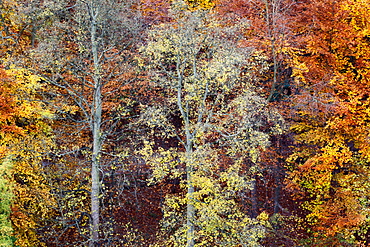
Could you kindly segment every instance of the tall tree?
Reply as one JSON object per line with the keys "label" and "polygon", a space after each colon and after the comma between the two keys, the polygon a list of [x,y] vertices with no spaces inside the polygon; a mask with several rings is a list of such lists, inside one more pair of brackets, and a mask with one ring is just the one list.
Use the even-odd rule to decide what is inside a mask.
{"label": "tall tree", "polygon": [[[39,62],[36,69],[43,74],[49,83],[57,88],[58,100],[66,104],[59,104],[58,117],[67,116],[66,120],[61,120],[59,127],[66,127],[65,130],[74,132],[77,138],[82,136],[82,140],[75,139],[63,141],[59,139],[60,148],[72,148],[72,154],[82,153],[82,160],[89,161],[91,166],[91,214],[91,237],[88,242],[91,247],[99,243],[102,191],[102,171],[104,175],[113,164],[112,160],[116,161],[120,158],[112,153],[105,155],[114,149],[107,140],[114,135],[115,127],[121,124],[120,120],[123,115],[123,110],[128,102],[121,99],[123,90],[132,80],[132,76],[135,71],[130,64],[131,50],[134,46],[135,40],[141,28],[140,23],[135,15],[135,10],[132,2],[93,0],[95,1],[78,1],[71,5],[69,1],[63,2],[57,1],[48,3],[48,8],[51,13],[52,25],[46,27],[40,31],[36,37],[39,41],[37,46],[33,51],[33,58]],[[113,155],[114,159],[108,158]]]}
{"label": "tall tree", "polygon": [[[218,1],[215,10],[226,20],[232,23],[235,16],[248,24],[243,33],[242,43],[259,51],[266,57],[267,63],[269,68],[260,72],[259,80],[253,82],[256,91],[260,96],[265,97],[271,106],[279,109],[281,114],[289,118],[289,113],[291,109],[290,97],[293,92],[294,84],[291,75],[292,59],[295,53],[294,40],[291,23],[293,18],[295,1],[287,0],[238,0],[234,1]],[[289,198],[282,190],[284,175],[286,171],[284,162],[290,152],[290,136],[288,132],[287,136],[277,135],[271,138],[273,141],[272,145],[263,153],[264,157],[259,164],[260,170],[264,175],[263,177],[256,174],[256,179],[254,184],[254,188],[251,192],[252,215],[257,215],[258,205],[263,205],[264,209],[276,214],[292,215],[291,208],[288,210]],[[277,237],[272,237],[275,241]]]}
{"label": "tall tree", "polygon": [[292,11],[295,1],[287,0],[259,0],[255,1],[249,0],[239,0],[235,1],[220,1],[216,6],[217,11],[226,18],[230,18],[233,15],[237,16],[250,24],[244,33],[244,40],[248,45],[254,47],[262,52],[267,56],[270,68],[264,72],[264,79],[261,78],[258,86],[263,88],[260,93],[263,93],[269,102],[278,101],[286,96],[284,90],[288,89],[290,76],[289,69],[292,50],[292,44],[294,37],[291,28]]}
{"label": "tall tree", "polygon": [[301,55],[297,57],[299,66],[295,71],[301,87],[301,94],[297,96],[295,106],[298,111],[296,121],[292,128],[296,135],[297,148],[290,159],[292,169],[290,186],[298,191],[296,196],[307,199],[302,206],[310,212],[307,217],[313,231],[312,241],[320,245],[332,245],[359,244],[363,241],[367,225],[366,219],[369,215],[367,211],[369,182],[368,181],[369,126],[368,125],[369,113],[367,109],[369,104],[369,47],[368,36],[370,27],[369,22],[365,17],[369,7],[369,1],[328,1],[307,1],[299,5],[302,14],[296,30],[302,49]]}
{"label": "tall tree", "polygon": [[[251,84],[255,70],[264,69],[264,59],[247,47],[238,46],[239,34],[235,26],[227,27],[208,12],[200,9],[188,11],[188,6],[182,1],[174,2],[171,12],[172,22],[158,25],[149,30],[147,44],[141,48],[142,53],[149,63],[153,87],[158,89],[164,96],[162,100],[151,103],[145,110],[138,122],[151,128],[151,137],[170,144],[164,146],[155,141],[144,141],[144,148],[139,152],[153,168],[153,181],[169,178],[181,180],[181,187],[185,189],[185,195],[178,197],[167,196],[164,225],[168,224],[175,229],[170,239],[161,244],[172,244],[176,246],[205,246],[216,243],[225,246],[234,246],[240,244],[257,247],[259,238],[263,237],[264,228],[261,224],[267,219],[265,213],[260,217],[261,221],[249,218],[237,203],[241,193],[249,188],[252,180],[250,174],[257,172],[255,163],[258,159],[259,150],[268,145],[269,132],[281,132],[282,119],[277,113],[266,108],[266,102],[254,92]],[[239,77],[242,67],[249,72],[245,77]],[[186,208],[184,218],[182,214],[182,207]],[[179,224],[174,221],[180,219],[184,220]],[[260,129],[269,125],[264,132]]]}
{"label": "tall tree", "polygon": [[35,75],[29,70],[21,68],[22,57],[30,47],[30,34],[24,22],[28,15],[21,10],[22,3],[18,1],[5,0],[0,2],[0,26],[1,30],[0,53],[1,61],[4,66],[0,68],[0,96],[1,100],[0,107],[0,162],[2,167],[1,178],[2,193],[1,197],[2,211],[2,226],[1,235],[6,247],[15,244],[19,246],[40,246],[44,244],[39,234],[49,226],[53,211],[54,201],[49,184],[45,178],[45,174],[41,164],[47,153],[53,145],[50,125],[52,116],[51,110],[41,99],[45,89],[41,83],[41,78]]}
{"label": "tall tree", "polygon": [[2,166],[6,167],[10,170],[4,170],[1,175],[3,181],[8,181],[8,188],[3,190],[4,195],[10,192],[14,195],[11,202],[6,202],[7,198],[2,199],[3,206],[7,205],[11,207],[10,219],[12,224],[13,232],[16,246],[28,246],[43,245],[37,233],[42,228],[48,225],[48,221],[52,215],[52,207],[54,203],[54,199],[50,192],[51,188],[47,183],[42,169],[41,162],[53,144],[52,139],[50,125],[50,119],[52,115],[49,108],[41,101],[39,93],[42,89],[39,82],[40,78],[23,69],[11,69],[7,70],[1,69],[1,75],[0,96],[1,100],[0,109],[0,157]]}

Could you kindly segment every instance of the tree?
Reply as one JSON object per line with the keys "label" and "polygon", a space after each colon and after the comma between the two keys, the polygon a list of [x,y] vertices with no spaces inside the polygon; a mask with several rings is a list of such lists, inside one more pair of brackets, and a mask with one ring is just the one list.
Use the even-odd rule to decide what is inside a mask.
{"label": "tree", "polygon": [[91,231],[90,246],[98,245],[100,227],[102,191],[102,175],[109,171],[109,166],[114,166],[120,159],[118,155],[122,150],[109,143],[109,138],[114,138],[116,127],[122,125],[123,110],[130,102],[122,100],[125,88],[132,80],[135,71],[130,64],[131,49],[141,28],[131,2],[111,1],[97,1],[78,1],[72,5],[67,2],[54,1],[48,4],[48,8],[52,15],[53,24],[42,29],[35,37],[41,40],[33,51],[33,57],[38,63],[36,70],[42,73],[51,86],[55,86],[55,95],[50,95],[56,102],[58,117],[66,116],[59,123],[59,131],[62,132],[62,128],[82,139],[64,140],[59,139],[60,148],[71,149],[68,153],[73,155],[80,153],[83,160],[91,163],[91,214]]}
{"label": "tree", "polygon": [[[267,110],[266,102],[254,92],[251,84],[255,70],[264,69],[264,58],[250,48],[237,45],[239,30],[235,26],[227,27],[205,10],[186,11],[187,5],[180,1],[173,4],[171,16],[174,21],[157,25],[149,31],[147,43],[141,48],[142,55],[148,60],[153,88],[157,88],[164,97],[147,107],[138,122],[151,129],[150,136],[155,140],[159,139],[164,141],[144,141],[144,148],[139,152],[153,168],[153,181],[169,178],[182,180],[180,187],[186,189],[181,197],[168,196],[166,200],[165,219],[163,224],[174,229],[171,238],[164,243],[179,246],[207,246],[211,244],[219,244],[223,246],[234,246],[240,244],[257,247],[259,238],[263,237],[266,214],[262,214],[258,220],[249,218],[237,203],[241,194],[251,186],[251,174],[258,172],[256,164],[259,151],[268,145],[269,133],[280,132],[283,122],[279,114],[271,110]],[[239,77],[242,67],[249,72],[243,77]],[[187,207],[185,217],[181,216],[183,207]],[[163,146],[159,143],[169,143]],[[181,223],[177,223],[180,217]]]}
{"label": "tree", "polygon": [[54,199],[50,192],[50,188],[46,181],[44,172],[41,162],[46,156],[53,144],[50,132],[52,114],[49,106],[40,100],[44,90],[40,77],[34,75],[31,71],[21,68],[20,64],[21,58],[29,47],[30,36],[22,22],[26,17],[25,13],[20,10],[21,3],[9,0],[5,0],[0,3],[1,12],[0,17],[1,36],[0,47],[1,61],[4,67],[0,67],[0,78],[1,82],[0,89],[0,155],[1,173],[0,177],[1,183],[1,246],[10,246],[14,244],[18,246],[43,246],[42,239],[38,234],[50,225],[50,218],[53,214]]}
{"label": "tree", "polygon": [[[11,221],[11,231],[6,223],[2,229],[2,237],[7,238],[6,243],[15,241],[15,244],[19,246],[28,246],[43,245],[37,233],[44,227],[48,225],[48,221],[53,213],[52,207],[54,200],[50,192],[51,189],[46,182],[41,163],[53,143],[50,133],[50,120],[52,117],[52,113],[44,103],[39,100],[42,88],[39,82],[40,78],[23,69],[11,69],[5,70],[1,67],[0,71],[1,75],[0,96],[1,100],[0,109],[0,156],[2,167],[2,172],[1,176],[2,184],[2,204],[4,216]],[[3,235],[3,229],[8,229],[5,233],[11,235]],[[7,186],[3,185],[6,181]],[[9,239],[10,236],[14,237]]]}
{"label": "tree", "polygon": [[[10,216],[11,212],[11,206],[14,196],[12,192],[11,174],[11,162],[4,160],[7,151],[4,143],[2,143],[0,152],[0,156],[2,160],[1,164],[0,177],[0,195],[2,199],[0,203],[0,223],[0,246],[8,246],[12,244],[12,240],[13,228],[11,224]],[[4,135],[5,130],[12,127],[6,125],[7,120],[11,117],[9,115],[11,112],[12,100],[9,93],[9,88],[2,86],[1,89],[0,99],[1,99],[0,113],[1,132]],[[6,80],[8,76],[2,68],[1,79],[2,81]]]}
{"label": "tree", "polygon": [[290,60],[294,49],[292,45],[294,38],[291,28],[292,10],[296,2],[288,0],[260,0],[256,1],[244,0],[239,0],[235,1],[222,1],[216,6],[217,11],[226,18],[231,18],[232,15],[237,16],[250,24],[244,33],[243,41],[259,50],[263,51],[268,58],[270,68],[265,72],[258,85],[264,89],[258,91],[266,97],[269,102],[279,101],[287,95],[286,90],[290,90]]}
{"label": "tree", "polygon": [[369,2],[339,1],[327,1],[310,1],[302,4],[301,26],[297,27],[296,31],[300,38],[302,53],[297,58],[301,66],[294,71],[301,86],[301,94],[297,96],[295,106],[298,111],[296,121],[291,129],[297,134],[296,139],[297,146],[294,153],[290,158],[292,171],[290,175],[290,186],[296,190],[298,198],[307,198],[302,206],[310,212],[307,216],[308,221],[312,226],[314,243],[321,244],[338,245],[346,243],[357,244],[364,240],[364,230],[367,226],[368,180],[368,152],[369,148],[368,133],[368,111],[369,99],[367,94],[369,85],[368,81],[369,71],[368,67],[369,49],[368,35],[369,23],[365,18]]}
{"label": "tree", "polygon": [[[261,71],[258,80],[253,81],[254,89],[261,97],[266,98],[270,106],[277,108],[284,118],[289,119],[292,111],[295,111],[291,107],[291,96],[296,92],[293,79],[291,75],[293,65],[292,62],[296,49],[294,42],[295,37],[292,31],[292,21],[297,12],[294,12],[295,1],[285,0],[237,0],[235,1],[218,1],[215,10],[226,20],[232,23],[235,17],[240,18],[249,25],[246,28],[243,32],[243,37],[240,42],[261,52],[266,58],[268,69]],[[259,169],[263,176],[256,175],[253,189],[251,192],[252,215],[256,215],[262,206],[266,211],[276,214],[272,218],[288,218],[294,214],[291,204],[291,199],[289,195],[283,191],[283,181],[286,171],[285,164],[285,160],[291,152],[291,140],[292,135],[288,132],[283,135],[276,135],[271,137],[271,144],[262,155],[259,164]],[[281,236],[269,234],[273,242],[276,243]],[[283,223],[280,222],[271,232],[279,232]],[[292,245],[291,241],[285,245]]]}

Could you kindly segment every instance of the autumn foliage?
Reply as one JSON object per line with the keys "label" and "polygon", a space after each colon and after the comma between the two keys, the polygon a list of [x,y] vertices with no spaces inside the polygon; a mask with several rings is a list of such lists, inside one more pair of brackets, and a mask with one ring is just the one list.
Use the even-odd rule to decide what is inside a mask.
{"label": "autumn foliage", "polygon": [[370,0],[332,0],[196,0],[22,1],[0,0],[0,246],[187,246],[369,246],[370,164]]}
{"label": "autumn foliage", "polygon": [[363,240],[367,223],[367,204],[364,200],[367,196],[367,167],[369,147],[368,134],[368,96],[369,86],[368,82],[369,74],[368,64],[369,46],[367,35],[369,24],[363,17],[363,11],[369,8],[367,4],[348,1],[337,2],[313,1],[302,5],[305,9],[299,17],[305,20],[305,26],[297,27],[297,31],[300,35],[299,41],[303,49],[297,59],[308,69],[296,71],[300,78],[298,82],[302,89],[302,93],[296,97],[297,117],[292,129],[297,135],[296,140],[299,145],[294,153],[289,159],[295,170],[291,173],[289,185],[295,187],[311,199],[302,205],[311,212],[307,216],[313,227],[315,241],[320,242],[321,236],[334,245],[344,242],[354,243],[357,237]]}
{"label": "autumn foliage", "polygon": [[5,179],[8,179],[8,190],[13,193],[10,218],[15,238],[15,244],[22,246],[31,246],[40,244],[36,231],[46,223],[52,212],[53,199],[50,192],[50,188],[46,182],[41,166],[42,156],[50,150],[51,140],[51,131],[48,122],[52,115],[45,105],[39,100],[37,91],[40,87],[38,77],[23,69],[10,69],[6,70],[1,68],[1,94],[2,104],[0,109],[2,113],[1,128],[1,156],[5,167],[9,170],[4,170]]}

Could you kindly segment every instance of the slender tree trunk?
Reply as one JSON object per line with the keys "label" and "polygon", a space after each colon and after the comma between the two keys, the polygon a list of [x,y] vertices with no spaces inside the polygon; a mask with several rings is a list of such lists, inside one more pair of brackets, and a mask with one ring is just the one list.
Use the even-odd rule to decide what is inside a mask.
{"label": "slender tree trunk", "polygon": [[[277,214],[280,210],[280,206],[279,202],[281,194],[282,185],[281,178],[282,180],[281,173],[281,160],[282,159],[278,158],[277,162],[273,170],[274,172],[275,187],[274,192],[274,214]],[[279,154],[283,153],[282,152],[282,141],[280,137],[279,137],[276,142],[276,147],[277,145]]]}
{"label": "slender tree trunk", "polygon": [[268,0],[265,0],[265,5],[266,11],[265,20],[267,25],[268,31],[268,35],[271,40],[271,51],[273,59],[273,81],[271,86],[270,93],[267,99],[268,102],[270,102],[274,99],[273,97],[275,93],[277,84],[278,63],[277,59],[276,44],[275,30],[276,26],[276,20],[275,22],[276,14],[276,4],[278,4],[274,1],[271,1],[271,3],[268,2]]}
{"label": "slender tree trunk", "polygon": [[101,77],[100,70],[100,66],[98,58],[98,43],[96,35],[96,30],[97,22],[96,24],[97,13],[94,12],[94,6],[90,6],[91,28],[91,39],[92,51],[94,70],[93,78],[94,82],[94,96],[92,108],[92,125],[93,147],[92,159],[91,176],[92,183],[91,188],[91,217],[92,221],[91,226],[91,236],[90,247],[92,247],[96,245],[99,239],[99,229],[100,207],[99,199],[100,193],[100,180],[99,176],[100,156],[102,146],[101,133],[102,110]]}
{"label": "slender tree trunk", "polygon": [[186,247],[193,247],[195,243],[195,226],[194,228],[195,211],[193,197],[194,191],[194,187],[192,183],[192,176],[193,166],[192,162],[193,142],[193,137],[191,133],[190,128],[189,109],[187,103],[185,108],[183,107],[182,90],[183,84],[182,86],[183,80],[183,70],[180,69],[181,60],[178,56],[176,67],[178,77],[177,100],[177,104],[179,108],[182,118],[184,122],[184,130],[186,138],[186,142],[184,144],[186,155],[187,194],[187,219],[186,223],[187,229],[187,243]]}
{"label": "slender tree trunk", "polygon": [[91,216],[92,220],[91,231],[91,242],[90,246],[95,246],[95,244],[99,238],[99,228],[100,206],[99,201],[100,189],[99,168],[100,162],[101,140],[101,133],[100,129],[101,119],[101,103],[100,90],[96,88],[95,98],[95,102],[93,120],[93,152],[92,157],[91,178],[92,182],[91,189]]}
{"label": "slender tree trunk", "polygon": [[[279,167],[277,167],[274,169],[275,177],[275,186],[276,186],[274,190],[274,214],[275,214],[279,212],[279,202],[281,190],[280,171]],[[278,163],[277,166],[279,165]]]}
{"label": "slender tree trunk", "polygon": [[193,196],[194,192],[194,187],[192,181],[193,165],[192,154],[193,150],[192,145],[192,136],[190,132],[189,122],[188,115],[188,110],[187,108],[187,113],[185,118],[185,122],[186,142],[187,142],[186,147],[186,164],[187,186],[187,223],[186,221],[187,227],[187,243],[186,247],[193,247],[195,244],[195,228],[194,224],[195,216],[195,212]]}
{"label": "slender tree trunk", "polygon": [[195,209],[193,203],[193,199],[194,187],[192,184],[192,167],[188,163],[187,168],[187,197],[188,195],[187,205],[187,247],[193,247],[195,243],[194,239],[195,237],[194,233],[195,231],[194,223],[195,213]]}
{"label": "slender tree trunk", "polygon": [[257,194],[257,185],[256,180],[257,176],[255,175],[253,175],[252,185],[251,196],[251,218],[256,218],[257,216],[257,205],[258,201]]}
{"label": "slender tree trunk", "polygon": [[272,37],[272,41],[271,47],[273,59],[273,80],[269,95],[267,101],[270,102],[274,99],[273,97],[275,93],[276,90],[277,80],[278,66],[277,57],[275,45],[275,37]]}

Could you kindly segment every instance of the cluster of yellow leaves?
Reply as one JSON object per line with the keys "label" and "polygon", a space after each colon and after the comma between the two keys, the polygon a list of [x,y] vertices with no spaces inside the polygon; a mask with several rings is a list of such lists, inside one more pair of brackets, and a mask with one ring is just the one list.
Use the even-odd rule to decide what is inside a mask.
{"label": "cluster of yellow leaves", "polygon": [[[193,164],[194,171],[191,176],[192,185],[195,187],[195,192],[190,196],[167,195],[163,209],[164,215],[164,219],[162,220],[163,234],[166,235],[171,234],[163,245],[170,246],[182,246],[186,239],[186,226],[181,223],[185,221],[183,211],[190,199],[195,208],[197,216],[195,220],[196,230],[196,246],[208,246],[211,244],[218,246],[236,246],[240,245],[253,246],[260,246],[258,242],[265,234],[268,217],[267,213],[263,213],[256,219],[251,219],[239,206],[237,200],[239,194],[246,190],[251,189],[251,181],[248,175],[243,172],[243,168],[238,164],[233,164],[226,168],[224,172],[219,172],[220,166],[228,166],[221,161],[222,154],[215,150],[203,147],[193,152],[189,162]],[[182,165],[181,158],[176,165],[178,167]],[[185,190],[186,184],[180,184]],[[174,170],[167,171],[170,175]]]}
{"label": "cluster of yellow leaves", "polygon": [[202,9],[206,10],[211,9],[215,6],[215,0],[186,0],[186,2],[189,6],[189,9],[193,11],[197,10]]}
{"label": "cluster of yellow leaves", "polygon": [[15,244],[19,246],[41,246],[36,233],[37,228],[42,226],[43,222],[51,216],[50,212],[50,207],[53,203],[53,199],[50,195],[50,189],[46,182],[41,167],[42,155],[48,152],[52,146],[52,142],[48,122],[52,115],[45,104],[38,98],[37,91],[40,90],[39,78],[33,75],[28,70],[15,68],[7,70],[1,69],[1,80],[0,91],[2,92],[1,97],[5,99],[0,107],[0,136],[1,158],[12,164],[10,175],[6,179],[10,180],[13,196],[11,219],[16,240]]}
{"label": "cluster of yellow leaves", "polygon": [[[140,154],[153,170],[151,183],[168,179],[180,179],[180,188],[188,193],[167,196],[163,210],[164,216],[162,223],[164,235],[170,235],[162,246],[183,246],[187,239],[187,221],[184,211],[190,205],[194,208],[195,246],[208,246],[214,244],[218,246],[259,246],[259,240],[265,235],[265,226],[268,216],[263,213],[259,219],[251,219],[238,203],[242,192],[252,189],[253,176],[259,172],[256,166],[245,165],[247,161],[258,162],[259,151],[269,145],[269,135],[282,133],[284,120],[276,111],[268,109],[266,101],[255,93],[251,84],[258,69],[263,70],[268,69],[263,54],[236,44],[238,39],[233,31],[235,27],[216,25],[218,21],[212,14],[197,10],[188,11],[183,9],[173,9],[174,22],[158,24],[149,31],[147,44],[139,50],[149,61],[148,67],[152,72],[152,80],[155,86],[162,88],[166,96],[161,105],[146,107],[137,123],[151,128],[151,135],[167,140],[172,138],[177,144],[170,147],[162,147],[156,142],[145,141]],[[240,72],[242,68],[249,72],[240,79]],[[173,123],[177,116],[182,124]],[[189,187],[194,188],[194,192],[189,192]]]}
{"label": "cluster of yellow leaves", "polygon": [[7,160],[5,160],[0,163],[0,199],[1,197],[0,206],[0,246],[4,247],[11,246],[13,241],[12,240],[13,230],[11,222],[10,223],[11,205],[13,200],[12,187],[13,183],[10,183],[12,164]]}

